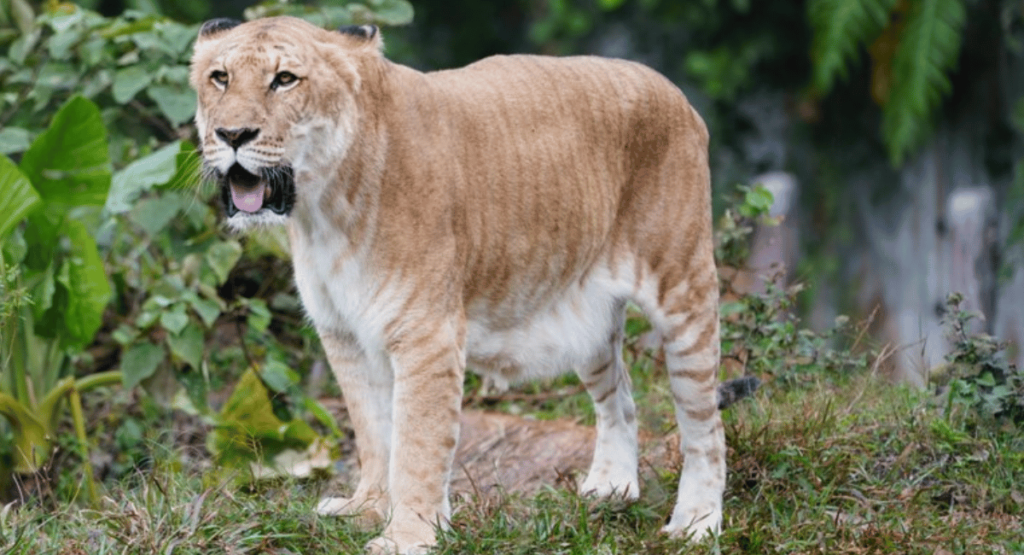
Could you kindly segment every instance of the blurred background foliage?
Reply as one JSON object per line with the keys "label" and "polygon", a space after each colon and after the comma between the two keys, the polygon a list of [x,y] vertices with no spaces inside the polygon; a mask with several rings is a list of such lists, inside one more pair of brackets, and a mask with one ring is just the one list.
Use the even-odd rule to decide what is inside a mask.
{"label": "blurred background foliage", "polygon": [[[49,381],[119,369],[129,396],[142,386],[150,395],[126,403],[172,405],[222,430],[210,449],[231,450],[236,443],[269,461],[281,449],[315,445],[319,435],[341,434],[303,384],[320,380],[323,371],[315,334],[305,325],[287,265],[284,238],[271,232],[241,239],[223,232],[212,189],[197,182],[192,119],[196,100],[186,81],[191,44],[202,20],[215,17],[251,18],[288,12],[323,25],[375,23],[382,25],[389,58],[424,70],[464,65],[485,56],[504,53],[593,54],[634,59],[658,69],[679,85],[709,123],[716,201],[762,172],[786,169],[808,184],[798,201],[807,217],[800,278],[827,282],[837,277],[863,223],[856,209],[880,205],[893,197],[901,170],[944,128],[970,118],[976,128],[984,173],[1011,222],[999,237],[1007,250],[1023,238],[1021,148],[1024,125],[1024,81],[1017,75],[1024,49],[1024,4],[1007,0],[809,0],[786,2],[739,0],[413,0],[320,1],[88,0],[77,2],[6,0],[0,9],[0,153],[8,157],[10,183],[28,181],[45,198],[26,204],[27,222],[0,228],[3,256],[0,318],[5,342],[27,321],[40,323],[29,334],[51,339],[35,354],[0,352],[0,391],[18,391],[25,372],[43,372],[28,361],[46,358]],[[44,139],[60,108],[73,104],[88,114],[89,136],[108,151],[88,168],[60,168],[52,161],[77,157],[70,146]],[[283,437],[259,428],[249,414],[231,413],[233,384],[252,382],[255,371],[274,417],[262,419],[276,427],[309,416],[318,427]],[[80,311],[88,326],[63,318],[77,297],[62,260],[73,260],[76,247],[88,251],[87,262],[102,265],[91,304]],[[114,458],[96,471],[116,474],[154,461],[139,445],[160,439],[157,427],[120,428]],[[87,172],[97,195],[48,208],[47,185],[55,170]],[[10,441],[0,441],[0,479],[15,464]],[[220,452],[217,459],[252,462],[253,457]],[[0,439],[11,439],[13,430],[0,419]],[[158,412],[134,407],[136,416]]]}

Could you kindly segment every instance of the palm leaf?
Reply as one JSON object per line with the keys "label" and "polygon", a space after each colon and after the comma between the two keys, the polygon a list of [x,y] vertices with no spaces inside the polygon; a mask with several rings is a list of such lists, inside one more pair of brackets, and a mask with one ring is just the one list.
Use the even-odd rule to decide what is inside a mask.
{"label": "palm leaf", "polygon": [[845,77],[848,64],[857,58],[861,48],[879,35],[888,22],[895,0],[809,0],[808,5],[808,16],[813,32],[811,53],[814,85],[818,92],[824,95],[830,91],[837,76]]}
{"label": "palm leaf", "polygon": [[898,166],[911,149],[923,143],[930,133],[933,113],[950,89],[948,72],[955,67],[961,48],[962,33],[966,16],[963,0],[916,0],[912,4],[907,23],[893,58],[892,67],[892,82],[889,98],[883,109],[883,136],[893,163]]}

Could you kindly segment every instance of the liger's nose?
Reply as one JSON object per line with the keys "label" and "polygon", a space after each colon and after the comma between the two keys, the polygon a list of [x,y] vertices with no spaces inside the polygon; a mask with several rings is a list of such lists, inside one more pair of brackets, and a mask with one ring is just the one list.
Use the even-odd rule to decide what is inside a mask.
{"label": "liger's nose", "polygon": [[220,139],[236,150],[240,147],[256,138],[259,133],[259,129],[246,128],[230,129],[219,128],[214,131]]}

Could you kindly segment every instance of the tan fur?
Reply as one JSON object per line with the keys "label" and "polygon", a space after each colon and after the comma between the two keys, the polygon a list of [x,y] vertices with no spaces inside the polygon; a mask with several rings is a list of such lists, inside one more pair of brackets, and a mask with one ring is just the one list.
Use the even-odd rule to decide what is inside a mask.
{"label": "tan fur", "polygon": [[[216,128],[259,128],[251,153],[268,164],[293,164],[297,201],[287,223],[300,293],[323,342],[352,414],[363,472],[355,493],[338,511],[391,520],[376,548],[406,552],[435,542],[434,527],[448,518],[447,487],[457,435],[463,374],[466,365],[511,381],[551,373],[535,364],[542,353],[520,353],[506,346],[516,332],[550,352],[549,366],[578,371],[599,405],[599,453],[604,432],[610,442],[630,441],[600,421],[621,422],[635,434],[635,418],[621,357],[621,310],[627,299],[639,303],[663,333],[687,463],[712,502],[680,501],[667,531],[682,534],[692,522],[697,533],[719,526],[717,521],[698,525],[702,509],[719,516],[725,468],[722,426],[714,403],[718,355],[717,282],[713,258],[706,126],[677,88],[662,76],[636,63],[595,58],[492,57],[458,70],[423,73],[387,61],[378,41],[322,30],[296,19],[275,17],[203,36],[196,44],[191,79],[199,98],[197,124],[207,161],[219,147]],[[569,326],[565,350],[538,332],[544,322],[575,323],[574,313],[609,315],[598,342]],[[284,93],[268,90],[275,73],[286,70],[301,79]],[[603,470],[596,454],[591,480],[624,474],[617,469]],[[209,79],[212,70],[226,71],[230,81],[223,91]],[[587,291],[617,291],[623,290],[598,303]]]}

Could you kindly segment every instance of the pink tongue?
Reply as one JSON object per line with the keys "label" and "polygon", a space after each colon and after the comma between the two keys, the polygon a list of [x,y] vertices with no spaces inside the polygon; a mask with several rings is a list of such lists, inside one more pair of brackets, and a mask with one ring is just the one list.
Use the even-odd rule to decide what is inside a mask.
{"label": "pink tongue", "polygon": [[262,206],[264,198],[264,185],[260,184],[250,190],[246,191],[234,186],[230,186],[233,203],[239,210],[250,213],[257,212]]}

